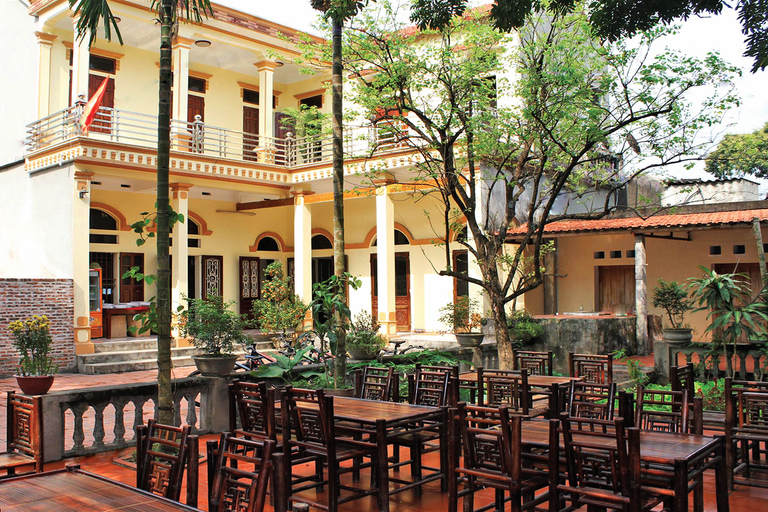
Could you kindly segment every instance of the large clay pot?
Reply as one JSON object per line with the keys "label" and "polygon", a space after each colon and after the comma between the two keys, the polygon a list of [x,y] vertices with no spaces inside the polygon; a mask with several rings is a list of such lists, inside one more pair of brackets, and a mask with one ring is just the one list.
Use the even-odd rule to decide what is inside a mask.
{"label": "large clay pot", "polygon": [[690,343],[692,340],[692,329],[663,329],[663,338],[667,343],[678,344]]}
{"label": "large clay pot", "polygon": [[352,358],[356,360],[365,361],[376,359],[380,351],[378,348],[372,350],[366,347],[365,348],[348,346],[347,349]]}
{"label": "large clay pot", "polygon": [[42,395],[47,393],[51,388],[55,378],[52,374],[48,376],[16,376],[17,383],[22,392],[27,395]]}
{"label": "large clay pot", "polygon": [[224,355],[222,356],[193,356],[193,359],[201,375],[206,376],[225,376],[230,374],[233,370],[235,362],[237,359],[237,355]]}
{"label": "large clay pot", "polygon": [[485,334],[483,333],[454,333],[455,336],[459,345],[465,347],[479,347],[484,340]]}

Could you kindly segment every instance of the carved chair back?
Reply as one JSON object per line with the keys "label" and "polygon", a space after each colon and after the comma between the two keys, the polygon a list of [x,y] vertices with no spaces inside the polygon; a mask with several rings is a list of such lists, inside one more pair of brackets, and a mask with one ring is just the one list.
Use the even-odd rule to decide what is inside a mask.
{"label": "carved chair back", "polygon": [[568,357],[569,373],[571,377],[580,377],[586,382],[600,384],[609,384],[613,382],[613,359],[612,355],[577,354],[569,351]]}
{"label": "carved chair back", "polygon": [[188,439],[190,432],[190,426],[177,427],[160,424],[151,418],[145,426],[140,426],[137,430],[137,488],[177,501],[179,500],[185,465],[187,461]]}
{"label": "carved chair back", "polygon": [[570,387],[569,411],[570,416],[582,418],[587,418],[605,420],[612,420],[614,416],[614,412],[616,395],[616,386],[614,383],[606,384],[601,384],[578,381],[572,381]]}
{"label": "carved chair back", "polygon": [[553,351],[542,352],[513,350],[514,369],[520,370],[524,369],[527,370],[529,375],[544,375],[553,376]]}
{"label": "carved chair back", "polygon": [[41,400],[41,396],[28,396],[8,391],[7,402],[7,449],[5,453],[0,455],[0,469],[5,469],[10,476],[16,474],[16,468],[34,465],[34,472],[42,472],[44,455],[43,444],[43,418]]}
{"label": "carved chair back", "polygon": [[356,377],[356,384],[355,397],[365,399],[383,401],[390,401],[392,394],[392,388],[394,377],[394,367],[384,368],[368,366],[361,372],[358,370],[360,377]]}
{"label": "carved chair back", "polygon": [[252,440],[235,437],[228,433],[223,433],[218,447],[216,465],[217,471],[210,495],[209,510],[217,512],[262,512],[265,505],[269,480],[273,472],[273,456],[276,446],[274,440]]}
{"label": "carved chair back", "polygon": [[689,420],[691,409],[688,391],[651,390],[638,386],[637,393],[635,415],[635,426],[643,430],[674,433],[687,433],[692,431],[691,424]]}

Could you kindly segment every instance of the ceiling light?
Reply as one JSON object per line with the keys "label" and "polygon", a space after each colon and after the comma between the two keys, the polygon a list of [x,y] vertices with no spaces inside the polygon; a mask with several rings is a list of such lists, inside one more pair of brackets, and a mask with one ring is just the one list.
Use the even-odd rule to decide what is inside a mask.
{"label": "ceiling light", "polygon": [[277,60],[276,62],[275,60],[276,67],[281,67],[285,65],[286,64],[282,61]]}
{"label": "ceiling light", "polygon": [[204,48],[210,47],[212,43],[211,42],[210,40],[203,39],[199,39],[194,42],[195,45],[199,47]]}
{"label": "ceiling light", "polygon": [[113,20],[115,24],[119,24],[121,22],[121,18],[117,16],[113,16]]}

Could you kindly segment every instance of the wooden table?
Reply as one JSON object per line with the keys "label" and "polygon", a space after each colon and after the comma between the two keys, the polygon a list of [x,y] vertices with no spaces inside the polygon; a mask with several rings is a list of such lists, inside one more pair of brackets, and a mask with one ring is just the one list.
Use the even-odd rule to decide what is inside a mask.
{"label": "wooden table", "polygon": [[145,306],[134,306],[132,307],[106,307],[102,309],[104,331],[103,336],[108,339],[111,339],[112,335],[111,331],[112,317],[115,316],[129,316],[132,318],[137,314],[149,311],[149,307]]}
{"label": "wooden table", "polygon": [[80,470],[79,465],[69,465],[64,469],[0,480],[0,509],[4,512],[32,512],[37,511],[44,512],[87,512],[114,511],[126,512],[169,511],[195,511],[199,510],[97,475]]}
{"label": "wooden table", "polygon": [[[673,433],[653,432],[640,430],[640,449],[641,461],[671,467],[674,472],[674,512],[687,512],[689,508],[688,503],[688,482],[700,477],[705,467],[714,464],[716,475],[716,499],[718,512],[729,512],[727,480],[727,471],[724,459],[724,437]],[[522,423],[522,439],[524,443],[546,449],[549,445],[548,421],[530,420]],[[616,443],[614,439],[605,439],[606,446]],[[590,442],[600,442],[595,438],[590,436]],[[704,464],[706,458],[710,458],[710,464]],[[574,431],[574,439],[578,439],[578,433]]]}
{"label": "wooden table", "polygon": [[439,429],[440,439],[440,459],[441,469],[440,473],[428,475],[419,482],[413,482],[393,490],[389,489],[389,471],[380,471],[379,499],[382,504],[381,512],[389,511],[389,496],[428,482],[440,479],[447,490],[448,458],[448,442],[447,433],[448,407],[443,408],[415,405],[405,403],[387,402],[344,397],[333,397],[334,420],[353,422],[375,433],[377,421],[382,420],[386,423],[387,438],[376,437],[377,450],[379,460],[389,460],[388,447],[395,438],[409,434],[409,429],[414,423],[427,421],[432,429]]}
{"label": "wooden table", "polygon": [[[584,380],[581,377],[536,375],[527,375],[528,385],[533,388],[550,388],[554,385],[557,389],[557,393],[550,398],[550,405],[549,410],[554,411],[551,416],[557,418],[558,413],[563,410],[563,405],[567,403],[567,399],[565,395],[568,391],[572,382]],[[477,388],[477,372],[465,372],[460,374],[458,379],[460,387],[468,387],[461,384],[465,384]]]}

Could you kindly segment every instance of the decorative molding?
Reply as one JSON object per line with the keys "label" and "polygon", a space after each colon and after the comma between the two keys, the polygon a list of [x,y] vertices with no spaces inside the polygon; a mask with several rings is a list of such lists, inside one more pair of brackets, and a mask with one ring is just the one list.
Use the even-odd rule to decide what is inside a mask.
{"label": "decorative molding", "polygon": [[172,42],[172,48],[182,47],[189,49],[194,42],[193,39],[177,35]]}
{"label": "decorative molding", "polygon": [[193,210],[188,210],[188,217],[196,222],[200,227],[200,234],[204,236],[209,236],[214,232],[209,229],[206,221],[198,214],[192,211]]}
{"label": "decorative molding", "polygon": [[332,233],[329,231],[325,229],[321,228],[313,228],[311,231],[311,237],[314,237],[316,235],[322,235],[326,237],[331,243],[332,247],[334,243],[334,238]]}
{"label": "decorative molding", "polygon": [[318,89],[311,91],[294,95],[294,99],[300,100],[319,95],[324,96],[326,92],[326,88],[321,88],[323,89]]}
{"label": "decorative molding", "polygon": [[[213,75],[213,74],[197,71],[190,69],[188,71],[189,76],[197,78],[206,80],[207,82]],[[206,84],[206,88],[207,90],[207,86]]]}
{"label": "decorative molding", "polygon": [[53,42],[58,36],[44,32],[36,31],[35,34],[37,38],[39,44],[50,46],[54,43]]}
{"label": "decorative molding", "polygon": [[118,226],[118,231],[131,231],[130,224],[129,226],[125,217],[120,211],[113,207],[106,204],[92,201],[90,203],[90,208],[94,208],[102,210],[106,212],[112,216],[117,220]]}
{"label": "decorative molding", "polygon": [[[429,238],[417,239],[412,234],[405,226],[399,223],[394,223],[394,229],[395,229],[403,233],[409,241],[409,245],[413,246],[420,245],[430,245],[438,243],[442,243],[442,240],[438,238]],[[366,235],[362,243],[345,244],[345,249],[366,249],[372,247],[373,240],[376,236],[377,232],[375,225]]]}
{"label": "decorative molding", "polygon": [[288,252],[293,252],[293,247],[288,247],[281,236],[274,232],[262,232],[256,239],[253,245],[249,247],[249,252],[256,252],[260,241],[265,238],[268,237],[274,238],[278,243],[281,252],[287,253]]}
{"label": "decorative molding", "polygon": [[264,60],[254,63],[254,66],[256,66],[258,71],[269,70],[274,71],[278,66],[277,62],[267,60]]}

